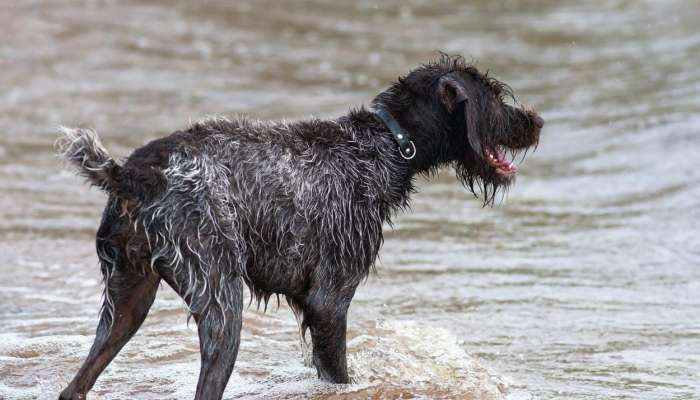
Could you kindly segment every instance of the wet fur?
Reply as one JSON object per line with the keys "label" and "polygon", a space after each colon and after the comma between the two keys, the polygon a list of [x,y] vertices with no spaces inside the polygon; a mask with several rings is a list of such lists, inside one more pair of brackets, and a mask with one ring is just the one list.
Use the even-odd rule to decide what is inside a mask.
{"label": "wet fur", "polygon": [[93,131],[64,129],[58,146],[62,154],[92,183],[106,191],[109,197],[97,235],[97,251],[105,283],[103,311],[96,339],[88,359],[60,398],[75,399],[85,395],[105,367],[140,326],[162,278],[183,298],[198,326],[203,361],[196,398],[220,398],[235,363],[240,335],[243,283],[259,303],[267,303],[271,295],[284,295],[301,322],[302,334],[310,329],[313,348],[313,362],[321,378],[340,383],[348,382],[345,352],[346,314],[357,286],[372,270],[383,239],[382,228],[399,211],[407,208],[415,175],[432,173],[451,164],[464,185],[491,204],[498,189],[507,186],[511,180],[496,175],[471,146],[466,134],[478,132],[483,143],[504,144],[516,150],[536,144],[541,126],[535,113],[506,106],[502,97],[510,92],[502,83],[483,75],[461,58],[442,57],[439,61],[421,66],[376,97],[372,105],[389,111],[414,140],[418,153],[412,161],[401,158],[392,134],[373,112],[362,107],[334,120],[311,120],[288,123],[218,118],[201,121],[136,150],[121,166],[108,155]]}

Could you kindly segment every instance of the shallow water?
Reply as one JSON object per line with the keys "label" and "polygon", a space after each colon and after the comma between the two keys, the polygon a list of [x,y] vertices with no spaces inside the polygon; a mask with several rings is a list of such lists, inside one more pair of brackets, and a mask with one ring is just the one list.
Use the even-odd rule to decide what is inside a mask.
{"label": "shallow water", "polygon": [[[206,6],[175,6],[170,2],[5,2],[0,8],[0,69],[0,399],[53,398],[74,374],[92,342],[101,290],[92,240],[105,197],[60,167],[51,149],[58,124],[94,126],[114,154],[125,157],[131,149],[208,114],[246,113],[261,118],[296,118],[339,115],[352,105],[365,104],[397,75],[434,55],[434,48],[469,56],[513,87],[520,100],[537,108],[547,122],[539,149],[525,160],[518,181],[499,206],[484,209],[445,170],[438,179],[422,182],[411,213],[398,217],[394,231],[387,227],[378,273],[359,289],[350,311],[349,346],[354,385],[341,387],[320,383],[300,357],[296,322],[285,305],[263,313],[252,308],[246,311],[241,351],[225,398],[503,398],[506,391],[511,399],[700,399],[700,171],[696,165],[700,160],[700,7],[693,1],[639,1],[607,0],[588,3],[551,1],[498,2],[323,2],[290,3],[209,1]],[[193,395],[199,367],[195,326],[188,326],[181,301],[165,286],[143,327],[97,383],[92,398],[188,398]]]}

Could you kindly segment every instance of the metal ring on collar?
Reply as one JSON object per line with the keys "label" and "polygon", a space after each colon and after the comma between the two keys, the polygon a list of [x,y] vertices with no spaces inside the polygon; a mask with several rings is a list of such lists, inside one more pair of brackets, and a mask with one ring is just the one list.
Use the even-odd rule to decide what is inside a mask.
{"label": "metal ring on collar", "polygon": [[413,141],[411,141],[409,142],[411,146],[410,148],[406,148],[405,150],[409,150],[409,149],[413,150],[409,153],[410,155],[408,156],[404,155],[404,149],[401,149],[401,146],[400,149],[400,153],[403,159],[410,160],[414,158],[416,154],[416,149],[415,145]]}

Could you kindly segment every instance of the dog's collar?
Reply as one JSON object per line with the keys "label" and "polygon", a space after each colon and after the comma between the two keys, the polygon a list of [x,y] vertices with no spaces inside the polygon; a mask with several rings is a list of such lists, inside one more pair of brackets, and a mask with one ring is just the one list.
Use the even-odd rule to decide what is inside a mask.
{"label": "dog's collar", "polygon": [[375,114],[389,129],[398,144],[400,154],[404,159],[409,160],[415,157],[416,153],[416,148],[413,142],[405,131],[394,118],[390,113],[383,109],[377,107],[375,110]]}

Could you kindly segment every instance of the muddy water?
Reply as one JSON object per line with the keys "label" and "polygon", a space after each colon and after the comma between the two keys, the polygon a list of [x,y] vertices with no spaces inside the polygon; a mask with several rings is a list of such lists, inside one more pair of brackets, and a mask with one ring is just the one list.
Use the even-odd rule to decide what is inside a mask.
{"label": "muddy water", "polygon": [[[494,2],[308,2],[302,3],[208,1],[205,5],[177,6],[170,2],[3,2],[0,8],[0,313],[0,399],[53,398],[71,378],[92,342],[101,290],[92,239],[105,197],[62,169],[50,150],[57,124],[94,126],[113,153],[124,157],[133,148],[205,115],[246,113],[261,118],[296,118],[340,115],[351,105],[364,104],[400,73],[441,50],[473,56],[481,66],[512,85],[521,100],[536,107],[548,121],[540,148],[522,164],[520,180],[499,206],[484,209],[456,183],[450,170],[431,182],[422,182],[411,213],[401,216],[387,237],[377,274],[359,289],[350,313],[349,344],[355,386],[339,387],[320,383],[300,359],[296,324],[288,308],[246,312],[239,359],[226,398],[498,398],[525,399],[700,399],[700,168],[700,8],[696,2],[603,0],[586,4],[556,1]],[[191,398],[199,371],[195,325],[187,325],[182,302],[164,286],[146,323],[98,382],[92,398]]]}

